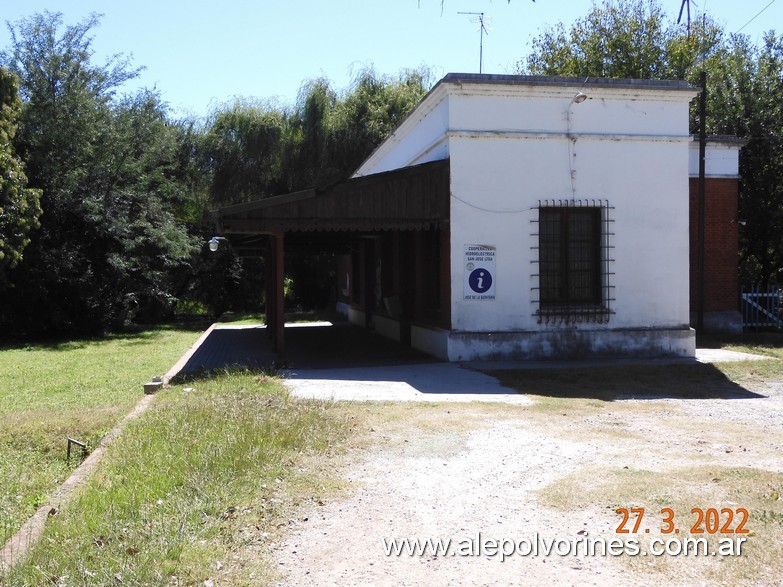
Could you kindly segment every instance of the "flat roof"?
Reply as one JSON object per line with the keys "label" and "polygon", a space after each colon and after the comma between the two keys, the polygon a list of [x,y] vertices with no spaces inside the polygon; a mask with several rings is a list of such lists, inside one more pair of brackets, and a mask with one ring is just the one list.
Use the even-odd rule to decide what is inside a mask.
{"label": "flat roof", "polygon": [[559,87],[594,87],[617,88],[649,89],[677,91],[692,91],[700,89],[686,81],[678,80],[630,79],[590,77],[574,77],[523,75],[463,73],[447,73],[434,87],[443,84],[483,84],[516,85],[552,86]]}

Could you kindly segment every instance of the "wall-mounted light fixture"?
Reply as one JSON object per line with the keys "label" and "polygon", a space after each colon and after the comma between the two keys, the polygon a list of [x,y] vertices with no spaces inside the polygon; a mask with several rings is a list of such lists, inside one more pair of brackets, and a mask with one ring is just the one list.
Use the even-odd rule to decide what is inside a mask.
{"label": "wall-mounted light fixture", "polygon": [[220,241],[227,241],[228,239],[224,237],[213,236],[208,242],[209,247],[210,251],[215,252],[218,250]]}
{"label": "wall-mounted light fixture", "polygon": [[578,104],[584,102],[588,97],[588,95],[580,91],[576,93],[572,100],[572,102]]}

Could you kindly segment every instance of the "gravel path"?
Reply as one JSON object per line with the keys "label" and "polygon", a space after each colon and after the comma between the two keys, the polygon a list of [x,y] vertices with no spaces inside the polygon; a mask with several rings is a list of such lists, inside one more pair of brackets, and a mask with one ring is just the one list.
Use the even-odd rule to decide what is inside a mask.
{"label": "gravel path", "polygon": [[[576,540],[581,536],[616,536],[617,514],[606,506],[587,507],[577,512],[551,509],[540,504],[538,491],[561,478],[601,466],[665,471],[690,464],[763,468],[783,474],[783,382],[772,382],[750,390],[759,396],[740,399],[657,399],[613,401],[590,413],[552,414],[529,409],[530,399],[502,408],[492,404],[439,404],[422,408],[420,419],[381,419],[374,425],[369,446],[351,453],[342,475],[352,489],[349,497],[308,510],[276,549],[275,561],[282,578],[278,585],[587,585],[656,585],[661,579],[637,570],[630,576],[627,562],[614,557],[566,556],[474,556],[386,556],[383,538],[450,538],[459,545],[467,540]],[[679,585],[709,584],[684,575]],[[308,389],[293,384],[294,394]]]}

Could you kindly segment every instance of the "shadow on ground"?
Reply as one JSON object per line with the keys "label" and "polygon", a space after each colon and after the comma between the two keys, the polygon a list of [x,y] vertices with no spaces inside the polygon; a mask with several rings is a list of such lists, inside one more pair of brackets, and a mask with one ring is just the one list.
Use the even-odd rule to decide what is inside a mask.
{"label": "shadow on ground", "polygon": [[[307,388],[307,393],[322,393],[355,398],[394,399],[395,394],[415,393],[432,395],[453,394],[520,394],[558,397],[591,398],[601,400],[680,398],[685,399],[748,399],[765,397],[739,386],[713,365],[694,362],[643,364],[622,362],[585,366],[548,364],[546,368],[522,368],[513,370],[469,369],[446,363],[347,322],[336,322],[331,325],[287,325],[285,331],[286,353],[284,365],[280,365],[265,328],[257,326],[228,326],[215,328],[187,362],[177,379],[188,379],[212,372],[234,368],[267,371],[283,366],[290,380],[307,380],[295,384],[300,389]],[[402,388],[392,388],[391,383],[402,384]]]}
{"label": "shadow on ground", "polygon": [[189,359],[180,372],[184,376],[200,373],[233,368],[241,368],[264,371],[284,366],[288,369],[324,369],[368,367],[438,362],[435,358],[385,338],[375,333],[345,322],[339,322],[331,325],[287,325],[284,332],[286,353],[282,365],[275,352],[266,328],[261,326],[233,327],[229,326],[215,328]]}
{"label": "shadow on ground", "polygon": [[491,375],[498,378],[501,383],[522,393],[540,396],[586,398],[610,401],[629,399],[656,399],[667,398],[690,399],[758,399],[766,396],[748,390],[727,378],[725,374],[713,365],[693,362],[685,364],[627,365],[559,369],[524,369],[509,371],[486,371]]}

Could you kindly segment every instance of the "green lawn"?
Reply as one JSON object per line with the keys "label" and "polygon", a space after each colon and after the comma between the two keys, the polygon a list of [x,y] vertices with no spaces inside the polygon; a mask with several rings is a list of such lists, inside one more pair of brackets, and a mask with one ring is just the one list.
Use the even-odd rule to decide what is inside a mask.
{"label": "green lawn", "polygon": [[0,349],[0,544],[12,535],[45,500],[48,494],[62,482],[77,464],[76,459],[69,466],[65,461],[68,436],[88,443],[91,448],[131,409],[143,394],[143,384],[154,375],[163,375],[196,340],[199,332],[166,328],[129,335],[115,335],[99,340],[78,340],[47,344],[7,346]]}
{"label": "green lawn", "polygon": [[287,509],[303,501],[317,501],[331,490],[322,474],[329,471],[329,455],[335,452],[354,424],[343,408],[327,402],[291,400],[278,379],[247,373],[228,373],[213,378],[189,381],[188,387],[174,386],[158,394],[153,405],[110,446],[102,465],[70,504],[47,523],[45,534],[26,562],[12,570],[6,578],[11,585],[34,586],[45,584],[90,585],[203,585],[214,579],[214,584],[268,584],[270,574],[263,557],[252,556],[253,546],[263,543],[270,532],[288,523]]}
{"label": "green lawn", "polygon": [[[108,451],[102,465],[69,505],[47,523],[44,536],[25,563],[0,580],[13,585],[67,584],[82,585],[132,584],[136,585],[267,584],[274,576],[261,555],[301,502],[319,503],[335,490],[331,458],[364,422],[366,407],[290,399],[277,379],[249,373],[229,373],[192,381],[160,392],[149,410],[132,423]],[[164,329],[127,337],[0,350],[0,495],[3,499],[0,511],[11,529],[18,526],[68,473],[64,460],[66,435],[96,443],[140,398],[142,385],[151,375],[164,373],[197,337],[199,333]],[[647,387],[714,386],[750,379],[781,378],[781,360],[716,366],[635,367],[627,371],[590,372],[597,383],[620,390],[630,379],[642,394]],[[524,373],[527,391],[560,397],[573,383],[568,377],[552,380],[552,372]],[[731,348],[782,357],[783,336],[731,341]],[[507,380],[521,374],[507,372],[497,374]]]}

